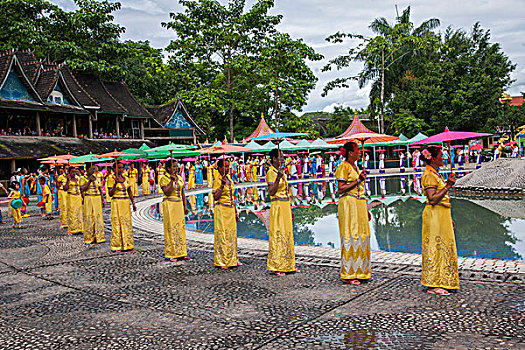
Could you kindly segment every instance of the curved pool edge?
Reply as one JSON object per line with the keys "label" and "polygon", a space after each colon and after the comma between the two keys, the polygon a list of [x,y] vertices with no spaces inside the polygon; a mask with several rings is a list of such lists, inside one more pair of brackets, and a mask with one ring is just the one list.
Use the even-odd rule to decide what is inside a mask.
{"label": "curved pool edge", "polygon": [[[151,206],[161,202],[162,196],[142,200],[136,203],[137,211],[132,213],[132,226],[143,233],[135,234],[135,238],[163,242],[164,236],[162,222],[152,217],[148,212]],[[463,257],[458,257],[459,271],[476,271],[500,274],[504,273],[511,274],[525,274],[525,262],[519,262],[507,260]],[[308,264],[339,267],[340,250],[335,248],[299,245],[295,245],[296,260],[300,264]],[[371,263],[388,265],[400,267],[398,271],[402,269],[406,272],[420,273],[421,259],[421,254],[411,253],[382,251],[371,253]],[[250,238],[238,237],[237,242],[240,256],[266,258],[268,247],[267,241]],[[185,235],[191,249],[192,243],[203,245],[213,252],[213,235],[187,230]],[[206,188],[186,193],[190,195],[209,192],[210,188]]]}

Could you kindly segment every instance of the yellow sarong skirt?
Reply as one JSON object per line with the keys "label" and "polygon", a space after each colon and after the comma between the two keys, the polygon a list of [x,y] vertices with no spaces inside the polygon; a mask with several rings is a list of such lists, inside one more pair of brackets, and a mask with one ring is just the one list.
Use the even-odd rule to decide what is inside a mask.
{"label": "yellow sarong skirt", "polygon": [[102,211],[102,198],[97,195],[95,196],[85,195],[84,202],[84,240],[86,244],[97,243],[101,243],[105,242],[105,238],[104,225]]}
{"label": "yellow sarong skirt", "polygon": [[214,264],[217,266],[233,267],[238,265],[239,261],[237,249],[237,228],[235,208],[217,204],[214,209]]}
{"label": "yellow sarong skirt", "polygon": [[427,205],[423,211],[422,228],[422,270],[421,281],[422,285],[433,288],[438,287],[449,289],[459,289],[458,261],[457,252],[452,220],[451,215],[451,209],[440,205],[431,206]]}
{"label": "yellow sarong skirt", "polygon": [[51,215],[53,211],[53,203],[54,199],[53,195],[50,195],[47,201],[44,205],[44,208],[47,215]]}
{"label": "yellow sarong skirt", "polygon": [[292,215],[291,206],[289,201],[275,200],[271,202],[269,230],[269,248],[267,264],[268,271],[285,272],[292,272],[296,270],[295,259],[293,229]]}
{"label": "yellow sarong skirt", "polygon": [[68,224],[68,234],[72,234],[79,233],[83,231],[83,212],[82,197],[79,193],[78,195],[72,194],[67,194],[67,202]]}
{"label": "yellow sarong skirt", "polygon": [[195,176],[194,174],[190,174],[188,177],[188,189],[195,189]]}
{"label": "yellow sarong skirt", "polygon": [[183,202],[181,201],[173,201],[165,199],[162,203],[163,215],[163,220],[165,243],[165,258],[179,258],[187,256],[186,234],[185,225],[185,218]]}
{"label": "yellow sarong skirt", "polygon": [[343,279],[371,279],[370,242],[370,231],[367,206],[366,200],[358,199],[349,195],[340,197],[338,207],[338,216],[341,241],[341,266],[340,277]]}
{"label": "yellow sarong skirt", "polygon": [[68,197],[67,191],[60,190],[58,191],[59,209],[59,218],[60,226],[63,227],[68,227],[68,223],[67,204],[67,195]]}
{"label": "yellow sarong skirt", "polygon": [[139,195],[138,185],[137,180],[138,179],[134,178],[132,180],[132,191],[133,197],[138,197]]}
{"label": "yellow sarong skirt", "polygon": [[146,177],[145,179],[143,176],[142,181],[142,193],[143,195],[147,195],[151,194],[149,179],[149,178]]}
{"label": "yellow sarong skirt", "polygon": [[111,222],[112,226],[111,245],[111,250],[129,250],[134,248],[131,214],[129,199],[127,198],[124,199],[116,198],[111,199]]}
{"label": "yellow sarong skirt", "polygon": [[9,205],[9,208],[11,208],[14,221],[14,225],[17,225],[22,223],[22,221],[21,208],[15,209],[10,206],[12,205]]}

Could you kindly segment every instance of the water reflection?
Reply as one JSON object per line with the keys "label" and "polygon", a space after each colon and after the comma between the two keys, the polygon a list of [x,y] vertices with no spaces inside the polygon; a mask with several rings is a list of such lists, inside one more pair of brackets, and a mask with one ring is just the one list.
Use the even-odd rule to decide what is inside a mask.
{"label": "water reflection", "polygon": [[[420,174],[381,178],[370,178],[369,190],[372,197],[368,204],[372,215],[371,225],[371,250],[421,253],[421,240],[422,212],[425,206],[425,198],[417,194],[420,190]],[[506,216],[484,207],[491,207],[489,199],[472,201],[459,198],[452,198],[453,218],[456,223],[456,237],[459,256],[523,260],[525,256],[525,213],[514,218],[515,212]],[[315,245],[340,248],[340,240],[337,215],[337,185],[335,181],[319,181],[292,184],[293,211],[294,217],[294,239],[297,244]],[[268,232],[270,203],[266,186],[236,189],[235,194],[239,210],[238,236],[268,240]],[[208,194],[200,194],[187,197],[190,213],[187,218],[187,229],[210,233],[214,232],[212,196]],[[498,199],[498,206],[518,207],[518,202],[510,200],[503,203]],[[151,215],[160,219],[159,206],[153,206]]]}

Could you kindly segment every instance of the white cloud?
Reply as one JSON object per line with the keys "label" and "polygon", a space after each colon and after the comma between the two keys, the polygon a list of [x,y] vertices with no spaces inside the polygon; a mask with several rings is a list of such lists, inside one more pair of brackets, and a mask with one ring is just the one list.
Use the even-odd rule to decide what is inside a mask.
{"label": "white cloud", "polygon": [[[279,28],[296,38],[302,38],[326,58],[322,61],[309,63],[319,80],[316,87],[309,96],[308,102],[302,111],[319,111],[339,103],[355,108],[366,107],[368,103],[368,88],[359,89],[355,82],[349,89],[331,91],[327,97],[321,97],[322,90],[326,83],[337,77],[357,74],[361,66],[357,64],[345,71],[320,72],[320,68],[330,59],[347,51],[350,44],[333,45],[324,41],[327,36],[339,31],[372,35],[368,26],[376,17],[385,17],[390,23],[394,22],[396,13],[395,4],[399,12],[411,5],[411,19],[417,25],[430,18],[437,18],[441,20],[440,30],[445,30],[449,25],[454,29],[462,28],[468,32],[474,23],[479,22],[485,30],[490,28],[493,42],[499,42],[503,50],[517,66],[513,76],[516,81],[507,91],[514,95],[525,90],[525,28],[524,24],[525,0],[507,0],[503,2],[494,0],[443,0],[439,1],[387,0],[374,0],[366,2],[352,0],[348,1],[334,0],[278,0],[271,14],[280,14],[284,16]],[[165,48],[175,36],[173,32],[161,27],[160,23],[169,21],[169,12],[181,11],[181,5],[176,0],[121,0],[122,10],[115,13],[115,21],[127,28],[122,39],[141,40],[149,40],[154,47]],[[50,0],[67,9],[71,9],[75,6],[72,0]],[[247,0],[247,6],[253,5],[254,0]],[[228,0],[220,0],[224,5]]]}

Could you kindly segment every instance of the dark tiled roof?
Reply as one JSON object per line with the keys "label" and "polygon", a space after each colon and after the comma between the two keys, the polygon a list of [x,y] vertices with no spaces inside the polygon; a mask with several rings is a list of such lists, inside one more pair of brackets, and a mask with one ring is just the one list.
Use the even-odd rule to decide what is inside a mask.
{"label": "dark tiled roof", "polygon": [[111,95],[117,99],[120,104],[125,108],[129,116],[140,117],[146,117],[150,118],[153,117],[151,113],[138,102],[134,97],[129,90],[127,86],[124,82],[109,82],[104,84]]}
{"label": "dark tiled roof", "polygon": [[23,69],[25,74],[32,84],[35,84],[37,79],[40,67],[40,62],[36,58],[32,52],[24,51],[16,51],[16,55]]}
{"label": "dark tiled roof", "polygon": [[104,113],[113,113],[124,114],[128,112],[125,109],[108,91],[100,79],[100,77],[96,75],[91,73],[79,72],[74,72],[75,76],[77,80],[90,97],[94,99],[100,107],[99,112]]}
{"label": "dark tiled roof", "polygon": [[78,102],[83,106],[90,106],[99,107],[100,105],[96,102],[94,98],[90,96],[82,86],[77,80],[70,69],[66,65],[60,66],[60,73],[64,79],[65,82],[71,93]]}
{"label": "dark tiled roof", "polygon": [[148,111],[152,114],[157,122],[163,126],[166,125],[165,124],[173,114],[178,105],[180,107],[184,116],[193,127],[194,127],[197,134],[205,134],[201,127],[197,124],[189,114],[183,102],[179,99],[176,99],[166,104],[161,106],[155,106],[147,107]]}
{"label": "dark tiled roof", "polygon": [[37,111],[58,113],[79,114],[87,114],[88,112],[83,108],[71,105],[62,105],[47,103],[42,104],[41,102],[23,101],[8,100],[0,99],[0,108],[8,109]]}
{"label": "dark tiled roof", "polygon": [[89,154],[90,152],[98,154],[114,151],[114,149],[121,150],[129,148],[139,148],[145,141],[151,148],[155,145],[143,140],[91,140],[71,138],[49,137],[15,136],[0,136],[0,159],[21,158],[26,158],[30,157],[39,158],[57,154],[67,154],[68,152],[75,155]]}
{"label": "dark tiled roof", "polygon": [[41,97],[43,101],[46,101],[49,95],[55,86],[58,73],[58,65],[48,65],[43,67],[39,75],[38,80],[35,87],[38,93]]}
{"label": "dark tiled roof", "polygon": [[0,54],[0,84],[3,82],[8,73],[8,70],[10,62],[13,56],[13,50],[9,50],[5,51],[1,51]]}

